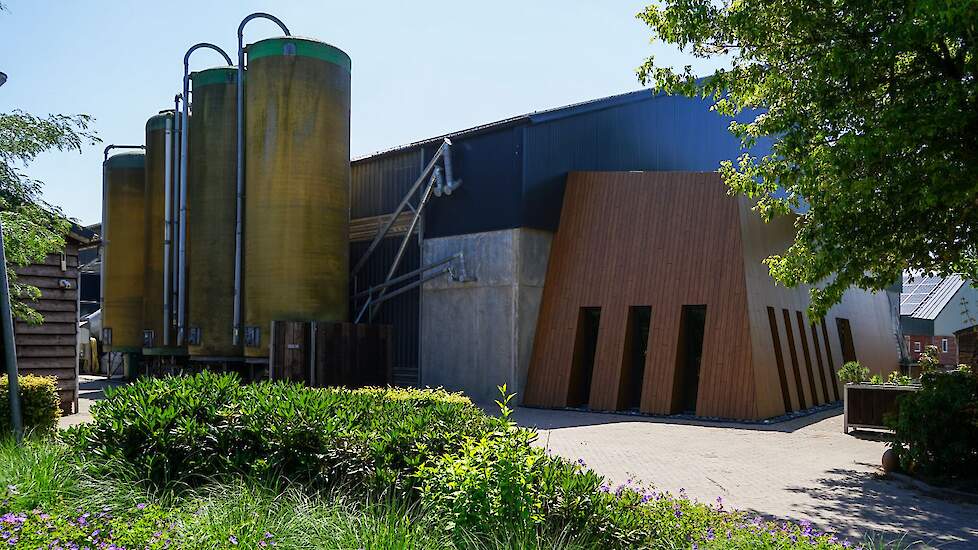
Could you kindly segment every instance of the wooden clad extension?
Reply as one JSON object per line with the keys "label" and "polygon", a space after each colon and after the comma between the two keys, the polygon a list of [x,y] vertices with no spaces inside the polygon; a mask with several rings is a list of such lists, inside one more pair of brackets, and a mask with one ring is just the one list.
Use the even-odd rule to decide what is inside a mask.
{"label": "wooden clad extension", "polygon": [[43,316],[44,322],[39,325],[32,325],[19,321],[15,323],[15,341],[19,373],[56,377],[62,408],[65,413],[72,412],[77,392],[77,369],[78,285],[78,243],[70,238],[63,254],[49,254],[43,262],[15,269],[19,282],[36,286],[41,292],[40,300],[28,303]]}
{"label": "wooden clad extension", "polygon": [[[794,236],[793,217],[762,223],[745,198],[731,197],[717,173],[661,172],[596,173],[569,173],[560,224],[553,241],[524,399],[526,405],[548,407],[582,406],[595,410],[621,410],[635,403],[635,384],[641,384],[640,412],[663,414],[691,411],[698,415],[742,419],[768,418],[839,399],[836,358],[855,355],[873,371],[896,368],[897,358],[887,297],[858,290],[847,291],[842,303],[829,312],[827,323],[812,324],[807,315],[808,287],[785,288],[773,282],[762,259],[785,250]],[[636,368],[636,332],[632,318],[637,309],[649,310],[644,370]],[[853,334],[840,341],[837,324]]]}
{"label": "wooden clad extension", "polygon": [[675,394],[677,351],[683,305],[707,305],[696,414],[752,419],[755,415],[742,255],[740,248],[737,203],[729,198],[716,173],[577,173],[569,174],[559,228],[553,242],[525,398],[528,405],[565,407],[579,307],[601,307],[601,317],[589,402],[590,409],[613,410],[617,406],[629,306],[651,306],[651,319],[640,411],[665,414],[678,412]]}

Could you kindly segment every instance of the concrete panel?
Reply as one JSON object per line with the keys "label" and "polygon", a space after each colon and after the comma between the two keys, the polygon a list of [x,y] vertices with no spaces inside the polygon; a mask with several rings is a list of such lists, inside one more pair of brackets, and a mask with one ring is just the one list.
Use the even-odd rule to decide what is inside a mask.
{"label": "concrete panel", "polygon": [[472,287],[453,289],[426,289],[422,307],[422,327],[421,380],[423,386],[442,387],[454,391],[462,391],[479,403],[491,402],[498,394],[496,387],[504,383],[513,384],[512,367],[514,350],[512,305],[514,301],[514,288],[510,286],[498,287]]}
{"label": "concrete panel", "polygon": [[509,392],[517,394],[517,401],[521,400],[533,342],[552,234],[547,231],[516,229],[424,240],[423,263],[430,263],[462,251],[467,274],[472,280],[460,283],[444,276],[424,284],[421,311],[421,384],[428,386],[442,386],[448,389],[462,391],[478,402],[489,403],[498,396],[497,386],[506,383]]}

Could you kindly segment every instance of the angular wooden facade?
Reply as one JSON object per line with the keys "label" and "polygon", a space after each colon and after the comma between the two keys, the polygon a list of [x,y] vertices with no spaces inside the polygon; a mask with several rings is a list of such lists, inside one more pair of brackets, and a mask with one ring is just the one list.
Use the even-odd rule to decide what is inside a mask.
{"label": "angular wooden facade", "polygon": [[[701,416],[747,419],[767,418],[841,399],[835,372],[843,361],[856,358],[875,372],[889,372],[897,367],[897,347],[888,296],[853,290],[823,321],[812,325],[806,315],[808,288],[789,289],[776,285],[760,260],[787,247],[794,232],[790,218],[764,225],[752,211],[746,199],[729,196],[717,173],[679,172],[586,172],[569,174],[560,223],[552,247],[524,401],[527,405],[549,407],[585,406],[593,410],[636,409],[661,415],[689,411]],[[698,356],[698,371],[688,368]]]}

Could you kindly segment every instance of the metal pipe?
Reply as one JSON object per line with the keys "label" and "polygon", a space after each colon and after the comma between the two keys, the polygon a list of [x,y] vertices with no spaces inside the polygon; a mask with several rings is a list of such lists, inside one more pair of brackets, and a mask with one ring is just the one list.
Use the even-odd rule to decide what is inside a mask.
{"label": "metal pipe", "polygon": [[443,162],[445,173],[445,183],[442,189],[445,195],[451,195],[452,192],[461,185],[461,181],[454,178],[453,167],[450,147],[452,146],[451,141],[446,138],[444,145],[445,150],[444,155]]}
{"label": "metal pipe", "polygon": [[145,145],[120,145],[110,144],[104,148],[104,161],[108,159],[109,154],[110,150],[115,149],[141,149],[145,150]]}
{"label": "metal pipe", "polygon": [[229,66],[234,66],[230,56],[220,47],[210,43],[202,42],[191,46],[187,51],[183,60],[183,88],[182,92],[183,102],[181,120],[180,159],[180,179],[179,224],[179,268],[177,272],[177,287],[178,291],[177,314],[177,346],[183,345],[186,308],[186,236],[187,218],[186,214],[187,204],[186,197],[187,187],[188,143],[190,92],[189,60],[192,53],[198,49],[205,48],[211,49],[221,54]]}
{"label": "metal pipe", "polygon": [[[417,225],[422,213],[432,194],[433,190],[438,178],[433,175],[421,198],[411,222],[404,236],[397,252],[388,271],[385,281],[389,281],[391,279],[398,268],[411,237]],[[372,321],[378,308],[372,307],[367,321]],[[378,298],[382,298],[386,290],[384,288]],[[437,168],[434,173],[437,174]]]}
{"label": "metal pipe", "polygon": [[242,298],[241,294],[243,261],[243,226],[244,186],[245,180],[244,167],[244,88],[245,54],[243,40],[243,34],[246,24],[255,18],[264,18],[276,23],[282,30],[286,36],[291,36],[289,29],[276,17],[260,11],[246,16],[238,26],[237,34],[238,60],[236,90],[237,103],[236,170],[236,210],[234,290],[232,331],[233,337],[233,345],[239,346],[242,311]]}
{"label": "metal pipe", "polygon": [[[432,158],[422,171],[420,176],[404,196],[401,202],[392,214],[382,229],[375,237],[366,251],[360,258],[357,263],[351,271],[351,276],[355,276],[362,268],[393,225],[397,218],[407,205],[410,199],[421,185],[433,169],[436,163],[443,154],[446,146],[444,142],[437,150]],[[446,139],[445,143],[450,143]]]}
{"label": "metal pipe", "polygon": [[0,274],[0,312],[4,352],[4,359],[8,381],[8,391],[11,420],[15,438],[18,444],[22,441],[23,433],[23,420],[20,402],[18,374],[13,322],[9,291],[2,223],[0,223],[0,259],[3,263]]}
{"label": "metal pipe", "polygon": [[[434,272],[419,279],[408,285],[399,288],[388,293],[383,296],[377,298],[373,303],[374,306],[394,298],[400,295],[416,288],[433,279],[452,273],[452,269],[448,267],[441,270]],[[359,317],[358,318],[356,322],[359,322]],[[362,316],[362,310],[360,316]]]}
{"label": "metal pipe", "polygon": [[171,310],[170,294],[171,292],[170,281],[171,266],[170,266],[172,219],[171,215],[172,203],[171,191],[173,180],[173,152],[172,143],[174,119],[176,115],[176,110],[173,118],[168,118],[165,123],[165,162],[164,177],[165,183],[164,240],[163,270],[164,278],[163,311],[163,346],[170,346],[170,332]]}
{"label": "metal pipe", "polygon": [[354,295],[352,298],[355,299],[372,295],[375,291],[386,288],[440,266],[451,262],[457,259],[463,260],[463,252],[458,252],[441,260],[391,279],[385,282],[371,287]]}
{"label": "metal pipe", "polygon": [[174,159],[174,168],[171,185],[170,226],[171,243],[170,258],[171,271],[165,274],[171,283],[170,308],[170,317],[167,321],[171,329],[176,326],[176,310],[173,306],[178,300],[175,276],[179,262],[177,247],[172,245],[177,235],[177,201],[179,178],[180,149],[179,145],[182,126],[179,114],[181,110],[180,104],[184,100],[181,92],[174,96],[174,115],[172,139],[172,151]]}

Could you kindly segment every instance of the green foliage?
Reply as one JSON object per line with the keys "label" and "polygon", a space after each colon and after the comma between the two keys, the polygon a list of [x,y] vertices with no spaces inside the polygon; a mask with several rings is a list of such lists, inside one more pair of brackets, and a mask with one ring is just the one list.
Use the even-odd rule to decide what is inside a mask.
{"label": "green foliage", "polygon": [[887,383],[892,384],[904,386],[910,385],[914,383],[914,379],[908,376],[903,375],[898,371],[892,371],[888,376]]}
{"label": "green foliage", "polygon": [[503,423],[496,430],[477,437],[465,435],[458,450],[433,457],[432,461],[420,464],[415,474],[423,502],[435,516],[445,518],[444,529],[452,532],[458,527],[465,529],[481,529],[488,532],[515,525],[524,528],[540,523],[542,519],[542,503],[537,489],[545,458],[543,450],[530,445],[536,438],[536,433],[517,427],[509,418],[512,411],[508,405],[514,395],[506,395],[504,386],[499,389],[503,396],[502,401],[497,401],[502,412]]}
{"label": "green foliage", "polygon": [[869,379],[869,369],[863,366],[858,361],[848,361],[838,370],[837,375],[839,379],[843,384],[852,383],[858,383],[863,382]]}
{"label": "green foliage", "polygon": [[870,378],[868,382],[869,384],[880,385],[881,385],[885,382],[880,374],[873,374]]}
{"label": "green foliage", "polygon": [[902,468],[909,472],[931,477],[949,479],[964,478],[975,479],[978,474],[978,377],[967,369],[948,372],[931,372],[921,376],[921,390],[901,397],[897,419],[891,419],[891,426],[895,432],[892,448],[896,451]]}
{"label": "green foliage", "polygon": [[669,43],[722,66],[711,77],[697,81],[689,66],[679,72],[648,59],[638,71],[640,80],[663,92],[713,98],[716,112],[741,117],[729,127],[747,150],[758,144],[774,143],[768,155],[747,154],[725,161],[719,169],[732,191],[756,200],[758,213],[766,220],[807,204],[807,210],[796,219],[797,237],[787,252],[766,259],[772,276],[787,286],[811,285],[811,314],[821,316],[851,286],[880,291],[910,269],[945,275],[959,273],[978,279],[978,209],[974,208],[978,187],[978,66],[974,34],[978,19],[976,0],[945,2],[868,2],[857,0],[830,2],[747,0],[664,0],[648,6],[638,17],[651,28],[653,40]]}
{"label": "green foliage", "polygon": [[[204,373],[193,378],[145,380],[113,393],[94,410],[94,425],[64,433],[66,443],[33,439],[23,446],[0,442],[0,480],[7,492],[0,495],[0,536],[15,548],[46,547],[56,539],[96,547],[102,543],[133,548],[363,548],[481,548],[560,549],[701,548],[840,549],[840,541],[805,524],[771,523],[739,513],[695,502],[687,497],[649,490],[631,481],[614,489],[581,461],[572,464],[533,445],[534,434],[512,423],[509,395],[498,401],[503,418],[491,419],[460,395],[434,390],[367,389],[361,390],[311,389],[283,383],[241,386],[234,376]],[[388,491],[351,491],[366,480],[375,488],[386,482]],[[245,456],[236,459],[221,454],[232,448]],[[201,455],[217,454],[225,458],[190,457],[191,448]],[[336,456],[354,457],[337,469]],[[188,421],[172,420],[174,411]],[[249,461],[263,465],[246,468]]]}
{"label": "green foliage", "polygon": [[4,503],[5,511],[28,511],[36,508],[50,510],[56,509],[66,499],[76,498],[80,495],[81,473],[75,466],[76,461],[71,448],[46,439],[33,435],[24,439],[21,445],[16,444],[12,437],[0,437],[0,464],[4,464],[0,471],[0,503]]}
{"label": "green foliage", "polygon": [[940,369],[941,365],[938,348],[932,345],[925,347],[918,360],[918,364],[922,374]]}
{"label": "green foliage", "polygon": [[47,548],[51,547],[68,548],[107,548],[109,544],[123,548],[139,547],[153,549],[168,548],[168,541],[162,537],[163,518],[159,509],[148,507],[120,516],[116,516],[106,511],[90,512],[81,510],[75,515],[62,514],[52,515],[38,510],[16,514],[11,513],[2,517],[0,539],[5,539],[10,548]]}
{"label": "green foliage", "polygon": [[244,474],[264,478],[284,478],[326,486],[341,483],[404,487],[407,473],[427,457],[459,448],[466,436],[476,436],[493,430],[500,423],[484,414],[464,397],[437,390],[366,389],[353,391],[339,388],[311,389],[296,384],[279,382],[242,385],[236,376],[203,372],[190,377],[145,379],[107,393],[108,398],[92,406],[93,422],[72,431],[71,437],[109,468],[115,463],[127,464],[152,483],[163,485],[176,481],[197,485],[215,476]]}
{"label": "green foliage", "polygon": [[12,268],[26,265],[43,260],[46,255],[60,251],[65,245],[65,237],[70,225],[60,209],[43,201],[41,197],[43,182],[31,178],[23,171],[39,154],[51,150],[81,152],[83,145],[98,143],[98,138],[88,129],[93,119],[86,115],[69,116],[57,115],[39,117],[20,111],[0,114],[0,221],[2,225],[13,312],[17,318],[35,324],[42,322],[44,318],[28,304],[37,298],[40,292],[36,287],[18,282]]}
{"label": "green foliage", "polygon": [[[24,429],[29,432],[48,433],[54,431],[61,415],[60,400],[58,395],[56,379],[52,377],[45,377],[33,375],[19,375],[18,379],[21,408],[23,416]],[[9,434],[12,430],[9,405],[9,390],[8,379],[5,375],[0,378],[0,434]]]}

